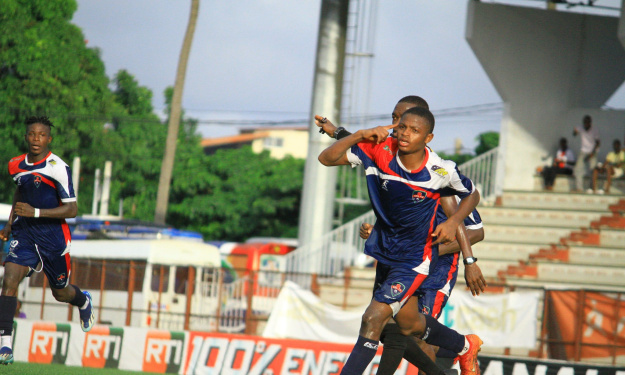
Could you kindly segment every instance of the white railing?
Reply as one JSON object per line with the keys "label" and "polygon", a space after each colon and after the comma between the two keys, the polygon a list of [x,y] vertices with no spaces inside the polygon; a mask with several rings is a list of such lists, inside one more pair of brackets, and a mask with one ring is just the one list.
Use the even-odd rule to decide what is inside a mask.
{"label": "white railing", "polygon": [[[368,212],[326,234],[316,241],[298,248],[286,256],[286,274],[296,273],[297,275],[286,276],[304,288],[311,288],[311,280],[310,275],[315,274],[319,276],[334,276],[342,272],[345,268],[353,266],[363,266],[370,260],[363,254],[364,240],[360,238],[359,233],[360,226],[363,222],[374,223],[376,219],[373,211]],[[480,192],[482,201],[487,201],[495,197],[495,176],[498,151],[497,147],[459,166],[461,173],[470,178]]]}
{"label": "white railing", "polygon": [[[362,252],[364,245],[364,240],[359,237],[359,230],[362,223],[367,222],[373,224],[375,221],[374,211],[370,211],[331,231],[312,243],[298,248],[286,256],[286,265],[287,273],[295,273],[316,274],[322,276],[336,275],[347,267],[354,266],[362,266],[367,262],[367,258]],[[294,280],[304,287],[308,284],[305,280]]]}
{"label": "white railing", "polygon": [[499,147],[496,147],[464,163],[458,167],[462,174],[471,179],[480,193],[482,201],[489,201],[494,198],[495,194],[496,168]]}

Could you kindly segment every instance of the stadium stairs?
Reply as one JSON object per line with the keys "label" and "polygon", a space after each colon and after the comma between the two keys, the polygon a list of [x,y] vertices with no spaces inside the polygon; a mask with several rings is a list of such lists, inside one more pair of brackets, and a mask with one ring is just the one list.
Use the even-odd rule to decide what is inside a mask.
{"label": "stadium stairs", "polygon": [[[479,259],[478,263],[493,292],[501,290],[504,286],[570,288],[579,288],[599,290],[625,291],[625,195],[602,195],[531,191],[504,191],[500,205],[479,207],[485,228],[485,239],[474,246],[474,253]],[[347,309],[367,304],[370,300],[375,271],[373,267],[350,267],[336,278],[320,281],[315,289],[322,300]],[[458,288],[463,286],[463,267],[459,267]]]}

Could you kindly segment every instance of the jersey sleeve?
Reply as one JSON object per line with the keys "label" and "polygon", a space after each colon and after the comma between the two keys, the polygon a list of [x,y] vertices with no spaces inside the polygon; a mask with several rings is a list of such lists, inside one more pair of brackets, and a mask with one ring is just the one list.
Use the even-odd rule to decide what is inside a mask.
{"label": "jersey sleeve", "polygon": [[54,178],[56,189],[58,194],[60,198],[63,203],[75,202],[77,200],[74,192],[73,183],[71,175],[71,171],[68,165],[58,165],[53,168],[54,173],[52,177]]}
{"label": "jersey sleeve", "polygon": [[376,152],[380,149],[381,145],[385,145],[387,143],[377,144],[372,142],[364,141],[352,146],[346,153],[346,155],[352,167],[365,164],[365,160],[374,161]]}
{"label": "jersey sleeve", "polygon": [[481,217],[477,209],[474,209],[464,220],[464,224],[467,230],[476,230],[482,228],[483,228]]}
{"label": "jersey sleeve", "polygon": [[472,181],[467,177],[460,173],[456,165],[453,161],[445,160],[444,164],[446,170],[450,171],[449,176],[449,182],[447,188],[453,190],[461,199],[469,195],[475,191],[475,187]]}

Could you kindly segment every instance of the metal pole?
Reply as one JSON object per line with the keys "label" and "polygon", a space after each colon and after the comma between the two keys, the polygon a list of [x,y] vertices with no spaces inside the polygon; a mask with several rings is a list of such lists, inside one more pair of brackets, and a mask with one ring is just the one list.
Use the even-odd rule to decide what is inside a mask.
{"label": "metal pole", "polygon": [[[337,169],[322,166],[317,159],[320,153],[334,141],[325,135],[320,135],[312,117],[315,113],[326,116],[336,124],[340,123],[340,112],[342,96],[343,76],[349,4],[349,0],[322,0],[321,7],[317,46],[315,71],[309,128],[308,155],[305,170],[302,198],[299,221],[299,246],[309,244],[331,230],[333,214],[333,207],[336,185]],[[316,266],[311,263],[311,269]]]}
{"label": "metal pole", "polygon": [[98,204],[100,200],[101,196],[101,190],[100,192],[101,187],[100,182],[101,171],[99,168],[95,170],[94,188],[94,192],[92,204],[92,215],[96,217],[98,209]]}
{"label": "metal pole", "polygon": [[127,304],[126,317],[126,326],[130,326],[131,322],[133,296],[135,285],[135,262],[132,260],[130,260],[129,265],[129,287]]}
{"label": "metal pole", "polygon": [[101,200],[100,209],[100,215],[104,216],[108,215],[109,206],[110,190],[111,181],[112,173],[112,161],[106,161],[105,164],[103,180]]}
{"label": "metal pole", "polygon": [[188,274],[186,296],[186,302],[184,322],[184,330],[189,330],[191,310],[192,304],[192,300],[194,292],[195,272],[195,268],[189,265],[188,270]]}
{"label": "metal pole", "polygon": [[102,261],[101,273],[100,288],[100,298],[98,312],[98,324],[102,323],[101,322],[101,320],[103,305],[103,296],[105,287],[106,277],[106,261],[104,258]]}
{"label": "metal pole", "polygon": [[73,159],[72,172],[72,179],[74,192],[75,196],[78,196],[79,183],[80,175],[80,167],[81,161],[80,157],[76,157]]}

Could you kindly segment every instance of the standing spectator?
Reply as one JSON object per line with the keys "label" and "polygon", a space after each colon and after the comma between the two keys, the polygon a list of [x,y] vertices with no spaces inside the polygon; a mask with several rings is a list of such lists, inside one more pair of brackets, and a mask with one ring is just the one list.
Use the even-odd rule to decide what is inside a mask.
{"label": "standing spectator", "polygon": [[[593,171],[592,180],[592,189],[589,189],[589,193],[597,193],[602,194],[610,192],[611,183],[613,178],[620,178],[624,173],[623,168],[625,164],[625,150],[621,150],[621,142],[616,138],[613,142],[613,150],[606,157],[605,164],[599,163]],[[606,174],[607,178],[605,186],[605,191],[602,189],[597,190],[596,186],[597,184],[597,178],[599,173],[603,173]]]}
{"label": "standing spectator", "polygon": [[583,179],[587,169],[593,170],[597,163],[596,154],[600,145],[599,134],[596,128],[592,127],[592,117],[586,114],[583,119],[583,129],[576,127],[573,132],[573,136],[581,135],[581,150],[574,169],[576,184],[576,192],[583,192]]}
{"label": "standing spectator", "polygon": [[573,152],[568,147],[568,143],[566,138],[560,138],[560,146],[557,152],[552,166],[543,168],[542,174],[544,179],[544,185],[546,190],[553,190],[553,187],[555,180],[557,174],[572,175],[573,173],[573,167],[575,164],[575,157]]}

